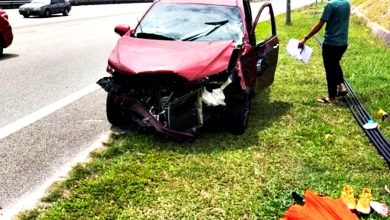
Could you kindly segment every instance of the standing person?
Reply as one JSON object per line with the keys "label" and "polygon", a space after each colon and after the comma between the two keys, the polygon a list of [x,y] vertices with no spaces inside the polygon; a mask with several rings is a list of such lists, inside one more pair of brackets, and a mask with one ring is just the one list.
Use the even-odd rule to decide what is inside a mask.
{"label": "standing person", "polygon": [[323,12],[319,21],[299,43],[299,47],[303,47],[307,40],[308,40],[318,32],[319,32],[325,23],[326,23],[324,38],[322,45],[322,54],[326,75],[328,92],[328,96],[316,100],[322,103],[329,104],[334,103],[337,96],[344,96],[348,92],[344,82],[344,78],[342,69],[340,65],[340,61],[348,46],[348,35],[350,11],[350,4],[349,0],[330,0],[325,7]]}

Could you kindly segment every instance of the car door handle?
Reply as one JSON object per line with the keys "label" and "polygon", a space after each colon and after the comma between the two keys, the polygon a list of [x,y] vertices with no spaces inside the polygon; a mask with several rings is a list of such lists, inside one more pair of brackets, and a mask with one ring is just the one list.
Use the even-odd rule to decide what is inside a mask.
{"label": "car door handle", "polygon": [[272,47],[275,49],[279,47],[279,44],[277,44]]}

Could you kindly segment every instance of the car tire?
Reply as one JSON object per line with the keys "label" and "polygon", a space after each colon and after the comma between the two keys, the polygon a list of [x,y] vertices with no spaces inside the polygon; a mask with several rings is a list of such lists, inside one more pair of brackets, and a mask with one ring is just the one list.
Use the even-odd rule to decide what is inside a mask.
{"label": "car tire", "polygon": [[50,17],[51,15],[51,13],[49,9],[46,9],[44,12],[44,17]]}
{"label": "car tire", "polygon": [[3,55],[3,47],[0,42],[0,59]]}
{"label": "car tire", "polygon": [[65,8],[63,12],[63,16],[68,16],[69,14],[69,9],[67,8]]}
{"label": "car tire", "polygon": [[109,92],[107,95],[106,108],[106,113],[108,121],[114,126],[122,126],[126,124],[126,121],[124,115],[123,117],[123,112],[121,107],[117,105],[115,105],[114,101],[117,96]]}
{"label": "car tire", "polygon": [[249,95],[243,95],[245,96],[241,99],[234,99],[229,102],[227,106],[226,113],[226,118],[225,118],[227,125],[227,127],[232,134],[240,135],[244,133],[247,127],[248,123],[250,108],[250,100],[251,102]]}
{"label": "car tire", "polygon": [[24,19],[25,18],[28,18],[29,16],[29,14],[23,14]]}

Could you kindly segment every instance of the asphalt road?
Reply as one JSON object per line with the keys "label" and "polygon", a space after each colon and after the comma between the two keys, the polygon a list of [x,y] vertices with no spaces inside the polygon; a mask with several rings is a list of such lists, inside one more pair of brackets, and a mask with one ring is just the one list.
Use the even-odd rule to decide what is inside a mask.
{"label": "asphalt road", "polygon": [[0,104],[0,208],[0,218],[7,218],[22,208],[27,208],[33,204],[34,195],[43,190],[42,186],[64,173],[68,164],[80,156],[104,135],[111,131],[105,115],[105,101],[106,93],[96,85],[96,81],[107,74],[105,70],[108,56],[119,37],[113,30],[116,24],[123,23],[134,25],[138,19],[147,8],[148,4],[128,4],[124,5],[74,6],[68,17],[60,16],[49,18],[24,18],[18,14],[17,10],[7,10],[14,33],[14,42],[10,47],[5,49],[4,57],[0,61]]}
{"label": "asphalt road", "polygon": [[[73,7],[68,17],[60,15],[49,18],[24,18],[18,14],[17,9],[7,10],[14,33],[14,42],[10,47],[5,49],[4,57],[0,59],[0,182],[0,219],[7,219],[21,209],[31,208],[53,180],[64,175],[74,163],[85,158],[88,152],[99,144],[111,130],[105,115],[105,101],[106,93],[95,84],[98,79],[107,75],[105,71],[108,56],[119,37],[113,30],[115,25],[125,23],[133,27],[149,5],[149,3],[133,4],[81,6]],[[274,11],[278,14],[285,11],[285,1],[275,0]],[[312,0],[291,1],[294,8],[316,1]],[[256,15],[261,3],[253,3],[254,15]]]}

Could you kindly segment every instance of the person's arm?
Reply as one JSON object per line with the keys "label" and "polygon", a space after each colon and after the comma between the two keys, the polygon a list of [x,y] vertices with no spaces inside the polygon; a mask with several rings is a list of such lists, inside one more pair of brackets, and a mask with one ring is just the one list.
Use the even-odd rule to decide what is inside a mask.
{"label": "person's arm", "polygon": [[299,42],[299,46],[302,47],[303,47],[303,46],[306,42],[308,40],[313,36],[320,31],[325,23],[325,21],[321,20],[314,26],[313,26],[308,35],[307,35]]}

